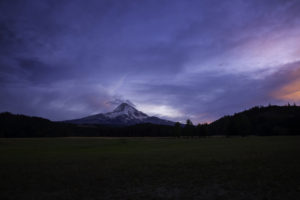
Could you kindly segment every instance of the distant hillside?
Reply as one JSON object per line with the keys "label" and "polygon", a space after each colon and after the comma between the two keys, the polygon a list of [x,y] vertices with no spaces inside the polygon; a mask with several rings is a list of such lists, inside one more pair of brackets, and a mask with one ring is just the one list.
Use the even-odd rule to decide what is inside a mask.
{"label": "distant hillside", "polygon": [[231,116],[225,116],[214,122],[210,124],[210,130],[211,134],[240,135],[293,135],[300,134],[300,107],[295,105],[291,106],[279,106],[271,105],[266,107],[254,107],[248,110],[235,114]]}
{"label": "distant hillside", "polygon": [[6,112],[4,113],[0,113],[0,137],[53,137],[76,136],[95,136],[99,133],[98,129],[94,127],[76,126],[76,125],[50,121],[50,120],[38,117],[33,117],[22,115],[17,115]]}
{"label": "distant hillside", "polygon": [[15,115],[8,112],[5,112],[0,114],[0,137],[42,137],[61,136],[65,136],[66,130],[65,132],[66,127],[71,127],[68,125],[64,125],[64,126],[60,124],[52,122],[49,120],[38,117],[31,117],[23,115]]}

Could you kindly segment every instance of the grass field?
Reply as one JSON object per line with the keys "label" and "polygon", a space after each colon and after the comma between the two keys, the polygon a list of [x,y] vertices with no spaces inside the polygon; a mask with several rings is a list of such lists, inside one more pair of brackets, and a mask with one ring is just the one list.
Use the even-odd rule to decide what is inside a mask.
{"label": "grass field", "polygon": [[14,139],[0,139],[0,199],[40,200],[57,199],[157,199],[250,199],[282,199],[286,200],[295,199],[300,199],[300,137],[260,137],[230,138],[218,137],[195,139],[158,138],[76,138]]}

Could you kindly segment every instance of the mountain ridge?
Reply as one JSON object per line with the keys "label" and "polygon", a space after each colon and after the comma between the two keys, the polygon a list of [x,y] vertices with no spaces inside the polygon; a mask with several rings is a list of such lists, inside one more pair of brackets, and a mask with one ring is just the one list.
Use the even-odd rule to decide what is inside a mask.
{"label": "mountain ridge", "polygon": [[64,122],[74,124],[95,124],[108,125],[129,126],[131,125],[147,123],[163,125],[169,125],[171,126],[175,124],[175,122],[163,119],[153,116],[149,116],[146,114],[138,110],[132,106],[127,103],[121,103],[120,105],[115,108],[112,112],[102,113],[97,114],[88,116],[81,118],[63,121]]}

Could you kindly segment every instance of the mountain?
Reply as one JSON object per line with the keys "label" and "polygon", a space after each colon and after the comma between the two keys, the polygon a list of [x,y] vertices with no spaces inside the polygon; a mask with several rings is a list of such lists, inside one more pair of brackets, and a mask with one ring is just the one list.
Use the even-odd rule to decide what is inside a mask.
{"label": "mountain", "polygon": [[122,103],[111,112],[106,113],[102,113],[85,117],[83,118],[64,121],[64,122],[68,123],[77,124],[95,124],[114,125],[125,126],[139,124],[147,123],[163,125],[174,125],[174,122],[158,118],[159,117],[150,116],[138,110],[132,106],[126,103]]}

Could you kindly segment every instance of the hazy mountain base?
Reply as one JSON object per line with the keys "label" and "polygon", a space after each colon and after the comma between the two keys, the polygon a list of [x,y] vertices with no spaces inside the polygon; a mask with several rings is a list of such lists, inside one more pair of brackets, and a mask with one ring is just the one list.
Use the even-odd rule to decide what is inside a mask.
{"label": "hazy mountain base", "polygon": [[43,200],[52,199],[81,199],[205,199],[226,199],[235,200],[242,199],[246,200],[259,199],[281,199],[298,200],[300,196],[300,136],[295,136],[284,137],[237,137],[233,138],[213,137],[194,140],[189,139],[161,138],[117,138],[113,139],[99,138],[68,138],[28,139],[0,139],[0,199],[39,199]]}

